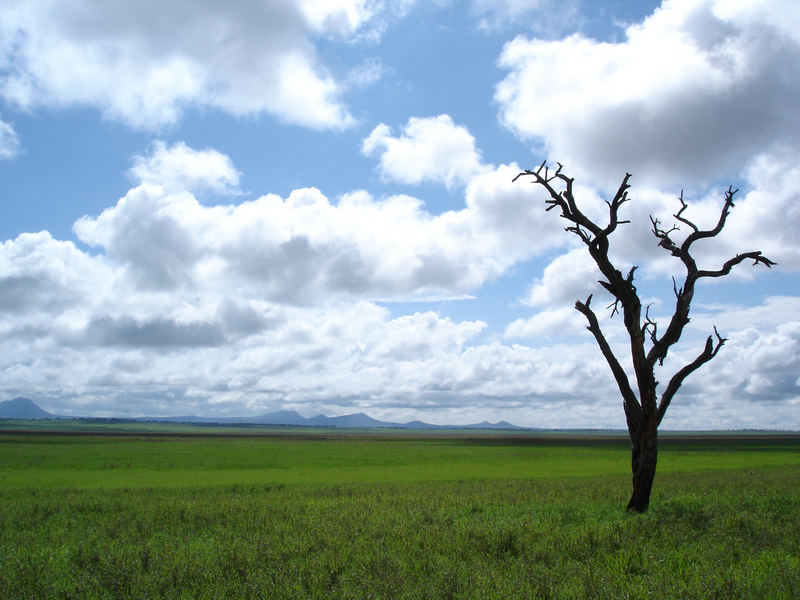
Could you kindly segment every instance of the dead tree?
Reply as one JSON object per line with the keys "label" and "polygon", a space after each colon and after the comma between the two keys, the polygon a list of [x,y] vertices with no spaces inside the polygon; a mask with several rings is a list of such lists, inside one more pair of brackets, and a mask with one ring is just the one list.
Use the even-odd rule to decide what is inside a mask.
{"label": "dead tree", "polygon": [[628,201],[629,182],[631,175],[627,173],[612,200],[608,203],[608,223],[604,226],[595,223],[580,210],[573,195],[573,179],[563,174],[561,163],[555,171],[543,163],[536,168],[519,173],[514,180],[528,175],[549,194],[546,210],[559,209],[561,217],[570,223],[566,228],[584,243],[604,278],[599,283],[612,295],[611,316],[621,313],[630,342],[630,355],[635,382],[635,388],[602,331],[595,313],[590,306],[592,294],[583,302],[577,300],[575,307],[588,320],[588,326],[611,370],[621,394],[632,450],[632,494],[626,509],[639,512],[647,511],[656,468],[658,444],[657,430],[675,394],[688,376],[715,357],[726,340],[715,330],[707,339],[703,349],[694,360],[684,366],[673,375],[659,398],[657,392],[656,367],[662,365],[671,347],[678,342],[685,327],[689,322],[689,312],[697,281],[703,278],[716,278],[728,275],[733,267],[748,259],[768,267],[777,264],[757,251],[744,252],[724,262],[720,269],[712,270],[699,269],[691,253],[694,242],[717,236],[724,227],[737,191],[728,187],[719,219],[712,229],[702,230],[683,214],[687,207],[681,192],[679,210],[673,215],[677,222],[688,228],[688,234],[682,242],[673,241],[672,234],[679,229],[679,224],[666,229],[657,218],[650,216],[652,231],[659,246],[681,261],[685,268],[685,276],[681,286],[673,279],[673,288],[676,301],[674,312],[662,334],[647,310],[642,316],[642,304],[634,284],[635,265],[624,275],[609,259],[610,238],[618,226],[630,222],[619,218],[620,207]]}

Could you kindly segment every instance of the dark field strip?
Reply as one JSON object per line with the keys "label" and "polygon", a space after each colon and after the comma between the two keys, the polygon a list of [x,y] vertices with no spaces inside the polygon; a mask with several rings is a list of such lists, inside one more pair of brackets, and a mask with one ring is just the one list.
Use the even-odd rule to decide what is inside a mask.
{"label": "dark field strip", "polygon": [[[603,430],[494,430],[464,429],[420,430],[396,428],[359,429],[287,426],[128,422],[95,423],[91,421],[48,420],[36,421],[0,419],[0,436],[93,436],[159,438],[278,438],[308,440],[330,439],[421,440],[451,440],[491,445],[627,445],[629,437],[625,431]],[[661,446],[717,447],[725,443],[751,447],[758,444],[794,446],[800,444],[800,432],[757,431],[663,431],[659,438]]]}

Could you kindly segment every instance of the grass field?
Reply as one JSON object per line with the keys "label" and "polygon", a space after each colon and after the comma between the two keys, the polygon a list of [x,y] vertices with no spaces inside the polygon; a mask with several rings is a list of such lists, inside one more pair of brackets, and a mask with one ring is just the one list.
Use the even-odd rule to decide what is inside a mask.
{"label": "grass field", "polygon": [[154,429],[95,431],[89,435],[7,432],[0,435],[0,598],[800,598],[800,436],[664,437],[650,513],[630,516],[623,511],[629,491],[629,455],[624,438],[609,436],[490,435],[456,431],[448,435],[302,431],[174,431],[159,425]]}

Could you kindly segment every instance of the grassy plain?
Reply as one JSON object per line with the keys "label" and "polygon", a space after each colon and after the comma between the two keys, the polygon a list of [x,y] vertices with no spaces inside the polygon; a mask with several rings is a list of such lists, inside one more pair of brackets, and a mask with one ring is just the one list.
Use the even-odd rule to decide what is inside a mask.
{"label": "grassy plain", "polygon": [[8,432],[0,436],[0,598],[795,598],[800,597],[800,436],[664,437],[651,510],[647,515],[628,515],[623,511],[629,489],[628,452],[624,438],[480,434],[459,431],[438,435],[403,432],[248,431],[176,430],[158,426],[153,430],[118,428],[84,435]]}

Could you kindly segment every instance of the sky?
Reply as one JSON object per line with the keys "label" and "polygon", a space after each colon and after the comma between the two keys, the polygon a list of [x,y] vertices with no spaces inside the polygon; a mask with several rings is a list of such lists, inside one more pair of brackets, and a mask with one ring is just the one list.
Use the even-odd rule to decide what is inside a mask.
{"label": "sky", "polygon": [[656,375],[664,388],[672,373],[698,355],[715,326],[728,340],[716,358],[689,378],[673,400],[662,429],[800,428],[800,34],[800,5],[794,0],[493,0],[243,0],[221,3],[188,1],[4,0],[0,13],[0,401],[23,395],[56,414],[104,417],[165,416],[250,416],[289,408],[305,416],[362,412],[383,420],[458,424],[505,420],[520,426],[556,428],[625,428],[622,404],[612,376],[574,303],[593,293],[602,328],[620,357],[628,356],[622,319],[612,316],[588,254],[555,211],[546,212],[544,191],[515,175],[544,161],[563,163],[583,211],[602,222],[624,173],[632,173],[624,220],[612,239],[612,257],[622,270],[637,265],[635,284],[651,317],[664,327],[674,305],[673,278],[681,279],[680,264],[654,242],[649,217],[671,227],[683,193],[687,216],[702,228],[714,227],[728,186],[739,189],[723,234],[696,247],[700,268],[716,269],[738,253],[757,249],[779,264],[772,269],[741,263],[729,277],[699,282],[688,329]]}

